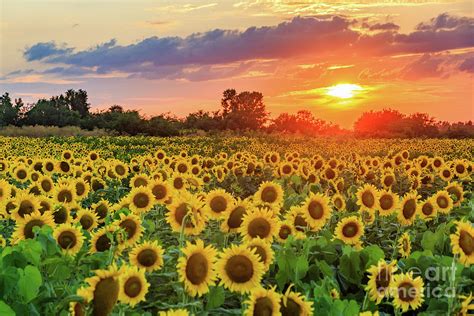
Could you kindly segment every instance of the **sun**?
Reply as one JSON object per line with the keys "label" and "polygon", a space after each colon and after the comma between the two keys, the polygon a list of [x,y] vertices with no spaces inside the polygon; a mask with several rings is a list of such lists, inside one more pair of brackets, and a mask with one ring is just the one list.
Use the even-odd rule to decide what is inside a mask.
{"label": "sun", "polygon": [[354,97],[355,94],[360,91],[364,90],[362,87],[356,84],[337,84],[326,89],[326,93],[327,95],[339,98],[346,99]]}

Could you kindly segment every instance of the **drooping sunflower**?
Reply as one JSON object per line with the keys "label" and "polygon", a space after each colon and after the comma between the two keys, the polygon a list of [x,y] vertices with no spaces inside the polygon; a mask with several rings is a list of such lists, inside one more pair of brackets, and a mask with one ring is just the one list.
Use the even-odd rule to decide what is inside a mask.
{"label": "drooping sunflower", "polygon": [[263,239],[267,241],[272,241],[277,232],[277,220],[274,216],[272,210],[266,210],[262,208],[257,208],[251,212],[249,211],[244,215],[242,224],[240,228],[239,227],[239,232],[245,241],[248,241],[254,238],[259,238]]}
{"label": "drooping sunflower", "polygon": [[185,248],[182,249],[183,255],[178,260],[177,268],[180,281],[183,282],[187,293],[191,296],[201,296],[209,292],[209,286],[214,285],[217,278],[215,270],[215,264],[217,256],[217,250],[211,245],[205,246],[202,240],[198,239],[195,244],[188,242]]}
{"label": "drooping sunflower", "polygon": [[406,194],[402,199],[399,205],[399,209],[397,217],[398,220],[401,225],[406,226],[413,224],[414,220],[415,220],[418,208],[418,200],[419,196],[416,192],[412,192]]}
{"label": "drooping sunflower", "polygon": [[216,264],[216,270],[223,286],[233,292],[247,293],[259,286],[264,270],[264,266],[255,252],[252,251],[243,245],[232,245],[231,247],[223,250]]}
{"label": "drooping sunflower", "polygon": [[304,203],[302,207],[303,215],[306,221],[310,226],[313,231],[319,231],[326,223],[331,216],[332,209],[329,206],[329,201],[330,201],[328,197],[320,193],[316,194],[311,193],[307,198]]}
{"label": "drooping sunflower", "polygon": [[205,207],[206,213],[210,218],[219,219],[225,217],[229,210],[232,205],[233,197],[223,189],[216,189],[207,193],[205,200]]}
{"label": "drooping sunflower", "polygon": [[300,233],[299,235],[301,236],[305,236],[304,234],[309,227],[309,225],[303,215],[303,211],[301,207],[294,206],[290,208],[290,209],[286,216],[286,221],[290,222],[291,223],[293,227],[295,232]]}
{"label": "drooping sunflower", "polygon": [[400,309],[404,312],[408,311],[410,309],[415,310],[419,308],[422,304],[424,300],[424,283],[421,277],[413,278],[413,272],[409,272],[395,275],[394,276],[391,296],[393,296],[393,303],[394,307]]}
{"label": "drooping sunflower", "polygon": [[378,206],[378,192],[376,188],[372,185],[370,184],[364,184],[357,192],[356,194],[357,198],[357,205],[359,205],[361,211],[374,211]]}
{"label": "drooping sunflower", "polygon": [[85,198],[88,194],[90,190],[90,186],[84,179],[80,178],[76,178],[72,183],[75,189],[76,197],[77,199],[81,199]]}
{"label": "drooping sunflower", "polygon": [[291,291],[292,286],[289,286],[285,294],[281,296],[280,311],[282,316],[308,316],[313,315],[313,302],[306,300],[304,296],[300,293]]}
{"label": "drooping sunflower", "polygon": [[354,216],[350,216],[341,219],[337,225],[334,234],[335,238],[339,239],[345,243],[351,245],[355,245],[359,244],[361,238],[364,233],[364,225],[358,217]]}
{"label": "drooping sunflower", "polygon": [[164,252],[162,247],[155,241],[146,241],[136,246],[129,252],[129,259],[130,263],[140,268],[146,269],[149,273],[153,271],[158,270],[162,267],[163,263],[163,256]]}
{"label": "drooping sunflower", "polygon": [[456,182],[451,182],[453,183],[448,183],[445,189],[451,196],[454,196],[453,202],[453,206],[459,206],[464,199],[464,191],[462,185]]}
{"label": "drooping sunflower", "polygon": [[467,316],[472,315],[472,311],[474,310],[473,298],[473,294],[471,293],[468,295],[459,295],[459,298],[462,299],[461,306],[458,314],[455,315],[462,316]]}
{"label": "drooping sunflower", "polygon": [[70,255],[74,255],[79,252],[82,247],[84,241],[84,237],[81,231],[76,227],[70,224],[62,224],[57,226],[54,230],[53,235],[57,243],[64,253]]}
{"label": "drooping sunflower", "polygon": [[399,197],[394,193],[390,190],[384,190],[379,192],[378,202],[379,208],[378,208],[380,216],[388,216],[392,214],[394,210],[398,207]]}
{"label": "drooping sunflower", "polygon": [[132,213],[128,215],[121,213],[119,218],[116,224],[118,228],[124,230],[123,234],[119,238],[119,244],[124,247],[130,246],[136,243],[140,238],[143,232],[142,223],[140,217]]}
{"label": "drooping sunflower", "polygon": [[116,227],[112,225],[108,225],[110,226],[105,226],[101,228],[95,232],[91,234],[91,245],[90,252],[92,253],[108,251],[112,246],[115,240],[114,235]]}
{"label": "drooping sunflower", "polygon": [[148,289],[150,285],[147,281],[145,275],[145,269],[140,269],[135,266],[123,266],[120,271],[120,288],[119,295],[118,299],[122,302],[127,304],[133,307],[140,302],[145,300],[145,297],[148,292]]}
{"label": "drooping sunflower", "polygon": [[280,294],[276,292],[274,288],[268,289],[264,289],[262,286],[251,291],[248,300],[244,302],[247,307],[243,313],[244,316],[281,316],[280,307]]}
{"label": "drooping sunflower", "polygon": [[271,243],[267,241],[260,238],[255,238],[251,240],[245,243],[245,244],[249,249],[253,251],[259,256],[260,260],[264,265],[265,271],[269,271],[268,270],[273,261],[274,255],[274,253],[271,247]]}
{"label": "drooping sunflower", "polygon": [[282,187],[278,184],[273,182],[263,182],[254,196],[254,199],[258,204],[281,205],[283,198],[283,191]]}
{"label": "drooping sunflower", "polygon": [[400,255],[404,258],[407,258],[411,253],[411,240],[410,235],[406,232],[402,234],[402,235],[398,240],[398,251]]}
{"label": "drooping sunflower", "polygon": [[333,195],[331,201],[332,199],[332,203],[337,211],[345,211],[346,206],[346,202],[344,197],[342,194],[338,193],[337,193]]}
{"label": "drooping sunflower", "polygon": [[129,205],[129,209],[133,212],[137,214],[141,214],[150,211],[153,206],[155,202],[154,203],[155,198],[150,188],[145,186],[146,187],[138,187],[131,190],[128,196]]}
{"label": "drooping sunflower", "polygon": [[434,202],[432,197],[420,202],[420,205],[418,209],[419,213],[418,214],[422,220],[426,221],[430,221],[434,219],[436,217],[437,213],[437,209]]}
{"label": "drooping sunflower", "polygon": [[29,239],[34,238],[34,234],[33,227],[41,227],[47,225],[53,228],[56,227],[52,215],[48,212],[42,214],[38,211],[30,214],[25,215],[25,217],[21,219],[17,220],[14,232],[13,233],[11,239],[14,243],[24,239]]}
{"label": "drooping sunflower", "polygon": [[450,235],[451,245],[453,254],[459,256],[459,261],[466,266],[474,265],[474,229],[471,222],[464,221],[457,221],[456,224],[456,232]]}
{"label": "drooping sunflower", "polygon": [[170,225],[173,231],[180,232],[184,224],[184,233],[190,235],[198,235],[205,228],[206,220],[203,202],[190,192],[184,191],[184,192],[173,197],[173,202],[167,207],[169,211],[166,216],[166,220]]}
{"label": "drooping sunflower", "polygon": [[39,199],[35,195],[28,193],[24,191],[19,191],[16,195],[13,202],[15,206],[11,213],[12,218],[18,220],[23,218],[27,215],[39,211],[40,207]]}
{"label": "drooping sunflower", "polygon": [[448,191],[442,190],[437,192],[436,192],[432,198],[438,212],[446,214],[450,212],[453,207],[453,200],[452,200]]}
{"label": "drooping sunflower", "polygon": [[82,297],[86,303],[92,303],[92,315],[109,315],[112,311],[116,303],[117,303],[120,291],[120,273],[114,265],[113,265],[104,270],[94,270],[95,275],[86,279],[87,286],[79,288],[77,292],[77,295]]}
{"label": "drooping sunflower", "polygon": [[246,200],[242,200],[238,199],[238,200],[234,201],[230,207],[228,212],[226,212],[226,216],[222,222],[221,226],[221,230],[226,233],[231,232],[236,232],[241,226],[245,215],[250,206]]}
{"label": "drooping sunflower", "polygon": [[370,299],[378,304],[381,302],[384,297],[389,297],[394,274],[397,270],[397,265],[396,260],[388,263],[382,258],[376,265],[372,265],[367,271],[369,274],[369,280],[367,285],[365,289],[368,293]]}
{"label": "drooping sunflower", "polygon": [[88,209],[80,209],[76,214],[76,216],[74,220],[75,223],[79,223],[83,229],[90,232],[91,231],[97,227],[98,223],[98,218],[95,212],[92,211]]}
{"label": "drooping sunflower", "polygon": [[159,180],[152,180],[149,185],[149,187],[153,195],[155,200],[154,203],[164,203],[170,198],[171,194],[171,187],[167,181]]}

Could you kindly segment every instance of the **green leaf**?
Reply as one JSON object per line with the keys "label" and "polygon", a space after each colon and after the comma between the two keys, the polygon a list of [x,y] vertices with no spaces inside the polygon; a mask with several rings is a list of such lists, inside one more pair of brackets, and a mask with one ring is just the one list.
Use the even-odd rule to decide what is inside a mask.
{"label": "green leaf", "polygon": [[308,262],[306,257],[300,256],[296,261],[295,268],[294,266],[295,276],[296,280],[293,281],[295,281],[299,280],[305,277],[306,274],[309,268]]}
{"label": "green leaf", "polygon": [[5,316],[16,316],[16,313],[12,310],[10,306],[5,303],[4,301],[0,300],[0,315]]}
{"label": "green leaf", "polygon": [[224,302],[225,300],[225,293],[223,288],[219,286],[214,286],[216,287],[211,287],[209,292],[207,295],[207,300],[206,309],[208,310],[220,307]]}
{"label": "green leaf", "polygon": [[19,293],[24,299],[27,303],[34,299],[37,295],[40,287],[42,283],[42,279],[39,269],[33,266],[27,265],[24,270],[20,271],[20,278],[18,284],[18,289]]}

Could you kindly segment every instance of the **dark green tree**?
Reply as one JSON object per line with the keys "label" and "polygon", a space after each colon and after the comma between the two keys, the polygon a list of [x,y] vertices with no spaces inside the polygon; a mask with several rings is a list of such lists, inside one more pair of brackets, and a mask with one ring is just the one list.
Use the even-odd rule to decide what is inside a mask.
{"label": "dark green tree", "polygon": [[0,98],[0,126],[14,125],[18,124],[20,118],[19,116],[22,109],[24,105],[21,98],[17,99],[16,98],[13,104],[8,92],[5,92]]}
{"label": "dark green tree", "polygon": [[237,94],[236,89],[228,89],[223,92],[223,96],[221,101],[222,109],[222,118],[227,129],[236,130],[244,130],[246,129],[255,130],[263,128],[268,119],[268,114],[263,99],[263,94],[259,92],[253,92],[245,91]]}

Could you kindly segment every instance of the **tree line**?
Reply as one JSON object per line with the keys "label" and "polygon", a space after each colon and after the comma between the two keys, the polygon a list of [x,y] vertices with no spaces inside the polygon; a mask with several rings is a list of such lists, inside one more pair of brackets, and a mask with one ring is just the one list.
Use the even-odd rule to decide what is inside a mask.
{"label": "tree line", "polygon": [[97,128],[108,130],[123,135],[175,136],[200,130],[205,132],[250,130],[271,133],[295,133],[307,135],[354,135],[360,137],[404,138],[419,137],[438,137],[461,138],[474,137],[474,127],[472,121],[453,123],[437,121],[425,113],[417,113],[406,115],[392,109],[365,112],[356,121],[352,131],[315,117],[310,111],[301,110],[294,114],[283,113],[271,119],[264,102],[262,93],[245,91],[239,93],[234,89],[228,89],[223,92],[220,109],[212,112],[200,110],[189,114],[184,118],[178,118],[170,114],[162,114],[148,118],[142,117],[138,110],[127,110],[119,105],[114,105],[103,111],[92,112],[86,91],[81,89],[77,90],[70,89],[63,94],[46,99],[41,99],[32,104],[25,104],[21,98],[13,100],[7,92],[0,96],[0,127],[11,126],[77,126],[83,129],[90,130]]}

